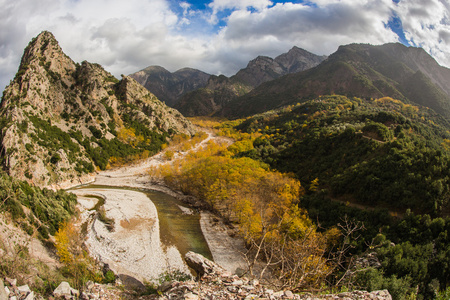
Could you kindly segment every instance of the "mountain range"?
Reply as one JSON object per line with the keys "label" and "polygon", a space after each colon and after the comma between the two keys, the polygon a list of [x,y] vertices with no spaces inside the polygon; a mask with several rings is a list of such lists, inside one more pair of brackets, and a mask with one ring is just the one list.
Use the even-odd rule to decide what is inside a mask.
{"label": "mountain range", "polygon": [[287,75],[275,80],[264,83],[247,94],[230,102],[219,114],[233,118],[247,116],[283,106],[315,98],[321,95],[337,94],[367,98],[377,98],[388,96],[409,103],[417,104],[431,108],[446,117],[450,117],[450,92],[448,83],[450,82],[450,69],[441,66],[421,48],[407,47],[398,43],[376,46],[365,44],[354,44],[342,46],[326,60],[316,67],[302,72]]}
{"label": "mountain range", "polygon": [[[293,248],[268,240],[270,245],[281,245],[296,257],[311,234],[303,235],[316,226],[310,219],[336,232],[328,238],[337,240],[319,250],[326,258],[342,254],[339,240],[352,242],[343,258],[344,265],[318,284],[327,288],[346,288],[348,283],[338,284],[349,271],[353,271],[348,286],[369,289],[389,289],[395,299],[413,298],[434,299],[438,294],[449,293],[450,264],[448,231],[450,227],[450,70],[441,66],[422,49],[395,44],[380,45],[356,44],[342,46],[329,57],[319,57],[296,47],[274,59],[262,56],[250,61],[247,67],[230,77],[213,75],[187,68],[172,73],[161,67],[152,66],[132,75],[154,89],[153,94],[129,75],[118,79],[97,64],[85,61],[76,63],[64,53],[52,33],[44,31],[31,41],[25,50],[17,74],[3,93],[0,109],[0,159],[3,169],[0,173],[0,197],[6,225],[11,221],[31,235],[37,234],[48,243],[75,211],[77,198],[61,189],[89,181],[97,171],[143,159],[161,150],[172,140],[179,140],[196,133],[196,128],[181,113],[158,99],[180,108],[187,115],[213,115],[239,119],[214,125],[223,134],[237,141],[226,148],[212,147],[218,155],[198,153],[201,160],[194,164],[185,156],[186,170],[186,186],[207,187],[208,197],[221,205],[236,195],[245,180],[253,184],[234,205],[229,202],[222,207],[239,210],[244,220],[255,221],[256,232],[272,226],[258,225],[259,216],[266,212],[262,204],[280,201],[292,203],[292,208],[276,210],[283,220],[274,236],[299,242]],[[271,186],[270,182],[277,172],[295,180],[293,185]],[[223,181],[212,181],[213,173],[222,175]],[[9,266],[8,255],[2,254],[3,266]],[[15,261],[22,260],[22,253],[12,256]],[[309,268],[313,256],[305,256]],[[257,242],[265,240],[265,235],[259,235]],[[17,247],[25,256],[27,248]],[[255,197],[255,188],[264,193]],[[100,208],[94,218],[102,218]],[[168,176],[177,182],[180,176]],[[60,189],[56,192],[41,187]],[[369,254],[375,264],[368,263]],[[264,192],[273,190],[273,197]]]}
{"label": "mountain range", "polygon": [[[166,94],[177,94],[178,99],[169,103],[187,116],[213,115],[236,118],[250,115],[312,99],[321,95],[337,94],[367,98],[377,98],[387,96],[409,103],[416,104],[431,108],[446,117],[450,117],[450,69],[441,66],[421,48],[407,47],[398,43],[392,43],[377,46],[366,44],[353,44],[342,46],[334,53],[328,57],[315,55],[297,47],[273,59],[265,56],[260,56],[249,62],[247,66],[231,77],[210,75],[206,80],[206,75],[195,83],[191,79],[199,78],[200,70],[190,70],[194,75],[189,78],[185,77],[178,86],[188,86],[192,89],[176,89],[172,92],[172,86],[168,84],[150,88],[150,78],[156,74],[170,74],[174,77],[181,78],[177,73],[162,72],[160,67],[148,67],[148,76],[141,77],[142,71],[131,75],[153,92],[164,90]],[[140,78],[148,78],[144,83]]]}
{"label": "mountain range", "polygon": [[319,56],[294,46],[291,50],[274,58],[259,56],[248,63],[247,67],[240,70],[232,77],[210,75],[198,70],[186,68],[172,73],[159,66],[152,66],[130,75],[160,99],[181,112],[184,116],[210,115],[220,110],[233,99],[246,94],[256,87],[265,82],[273,80],[284,75],[302,71],[314,67],[324,60],[327,56]]}

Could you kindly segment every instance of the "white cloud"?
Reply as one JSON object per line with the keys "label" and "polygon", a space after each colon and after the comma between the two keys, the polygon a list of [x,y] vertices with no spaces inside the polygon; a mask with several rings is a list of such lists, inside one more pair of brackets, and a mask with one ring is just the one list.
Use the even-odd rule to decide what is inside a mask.
{"label": "white cloud", "polygon": [[[18,68],[22,51],[30,40],[44,29],[53,32],[65,52],[77,62],[84,60],[99,63],[115,75],[128,74],[152,65],[160,65],[172,71],[186,66],[200,69],[210,73],[232,75],[245,66],[248,61],[259,55],[275,56],[287,51],[295,45],[317,54],[331,54],[341,45],[351,43],[365,43],[378,44],[397,41],[399,37],[386,26],[394,13],[401,19],[407,39],[431,53],[439,62],[450,66],[450,27],[449,4],[444,0],[431,0],[424,4],[419,0],[406,0],[396,4],[390,0],[311,0],[309,4],[279,3],[275,5],[269,0],[213,0],[201,10],[197,10],[186,0],[171,7],[172,0],[14,0],[0,0],[0,67],[0,90],[12,79]],[[208,23],[215,18],[215,23]]]}
{"label": "white cloud", "polygon": [[387,5],[382,5],[387,1],[359,1],[351,6],[348,1],[334,2],[325,6],[322,0],[321,7],[317,7],[290,3],[278,4],[271,8],[259,12],[235,11],[230,15],[227,27],[223,30],[224,36],[229,45],[237,49],[255,54],[262,49],[268,52],[278,51],[281,46],[286,50],[294,45],[297,45],[318,54],[329,54],[337,49],[339,45],[357,42],[377,44],[396,41],[398,36],[385,27],[391,16],[391,11]]}
{"label": "white cloud", "polygon": [[399,1],[396,11],[402,22],[406,39],[416,46],[422,47],[426,51],[432,55],[442,65],[450,66],[450,12],[449,14],[450,4],[444,0],[431,0],[424,2],[420,0]]}

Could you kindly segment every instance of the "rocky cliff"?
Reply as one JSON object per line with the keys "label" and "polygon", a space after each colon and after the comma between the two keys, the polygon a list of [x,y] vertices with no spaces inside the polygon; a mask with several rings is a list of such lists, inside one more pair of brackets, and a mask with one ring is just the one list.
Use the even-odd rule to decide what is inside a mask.
{"label": "rocky cliff", "polygon": [[0,136],[2,164],[9,174],[39,186],[53,186],[65,182],[71,184],[77,183],[98,168],[105,169],[112,159],[116,161],[157,152],[170,136],[178,132],[189,134],[195,133],[193,126],[175,110],[168,107],[130,77],[124,76],[120,81],[103,69],[100,65],[86,62],[79,64],[71,60],[62,50],[51,32],[42,32],[28,44],[24,52],[19,70],[11,84],[4,90],[0,110]]}

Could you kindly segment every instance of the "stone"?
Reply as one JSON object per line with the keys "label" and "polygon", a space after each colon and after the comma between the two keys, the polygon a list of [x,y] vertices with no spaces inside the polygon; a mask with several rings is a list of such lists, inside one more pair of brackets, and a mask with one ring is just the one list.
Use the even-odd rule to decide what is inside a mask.
{"label": "stone", "polygon": [[203,277],[205,275],[213,274],[217,274],[225,271],[224,270],[224,269],[200,254],[189,251],[185,256],[185,260],[188,266],[192,268],[197,274],[199,277]]}
{"label": "stone", "polygon": [[292,293],[293,292],[288,290],[284,292],[284,297],[286,297],[288,299],[292,299],[294,298],[294,294]]}
{"label": "stone", "polygon": [[6,287],[4,285],[3,280],[0,279],[0,300],[6,300],[8,299],[8,295],[6,291]]}
{"label": "stone", "polygon": [[35,298],[34,293],[35,292],[31,291],[24,300],[34,300]]}
{"label": "stone", "polygon": [[237,281],[232,282],[232,285],[239,286],[243,285],[245,283],[241,280],[237,280]]}
{"label": "stone", "polygon": [[25,295],[29,295],[27,294],[31,293],[31,291],[28,285],[24,285],[20,286],[17,288],[19,293]]}
{"label": "stone", "polygon": [[184,299],[187,300],[197,300],[199,299],[198,295],[196,295],[192,293],[188,293],[184,295]]}
{"label": "stone", "polygon": [[284,291],[277,291],[279,292],[275,292],[274,291],[273,296],[277,298],[282,298],[280,297],[284,296]]}
{"label": "stone", "polygon": [[171,289],[172,287],[172,282],[167,281],[163,282],[158,288],[158,291],[163,292],[163,293]]}
{"label": "stone", "polygon": [[17,279],[15,279],[5,278],[8,283],[12,286],[16,286],[17,284]]}
{"label": "stone", "polygon": [[90,280],[86,282],[85,286],[87,290],[91,290],[95,285],[96,284],[92,281]]}
{"label": "stone", "polygon": [[56,297],[71,297],[72,295],[72,289],[69,284],[68,282],[62,281],[59,286],[54,290],[53,295]]}

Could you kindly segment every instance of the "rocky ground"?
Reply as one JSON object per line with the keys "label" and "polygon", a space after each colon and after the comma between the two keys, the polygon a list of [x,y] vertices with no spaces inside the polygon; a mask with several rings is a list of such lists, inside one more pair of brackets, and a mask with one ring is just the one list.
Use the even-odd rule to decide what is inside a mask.
{"label": "rocky ground", "polygon": [[[154,289],[131,292],[119,288],[120,280],[117,280],[116,285],[104,285],[88,282],[82,292],[71,288],[68,283],[64,282],[54,291],[53,296],[57,299],[81,299],[85,300],[94,299],[110,300],[117,299],[129,300],[133,299],[184,300],[216,299],[221,300],[241,299],[243,300],[258,299],[276,300],[283,299],[312,300],[330,300],[334,299],[345,300],[392,300],[388,291],[384,290],[371,292],[361,291],[346,292],[337,294],[327,294],[315,295],[308,293],[296,294],[288,290],[282,290],[276,291],[260,284],[258,280],[252,280],[234,275],[211,261],[196,253],[188,252],[184,258],[189,266],[197,272],[198,276],[196,280],[181,281],[171,280],[163,282]],[[28,300],[43,299],[35,296],[26,286],[15,287],[15,281],[8,279],[8,286],[3,287],[3,283],[0,279],[0,300],[7,299],[24,299]]]}

